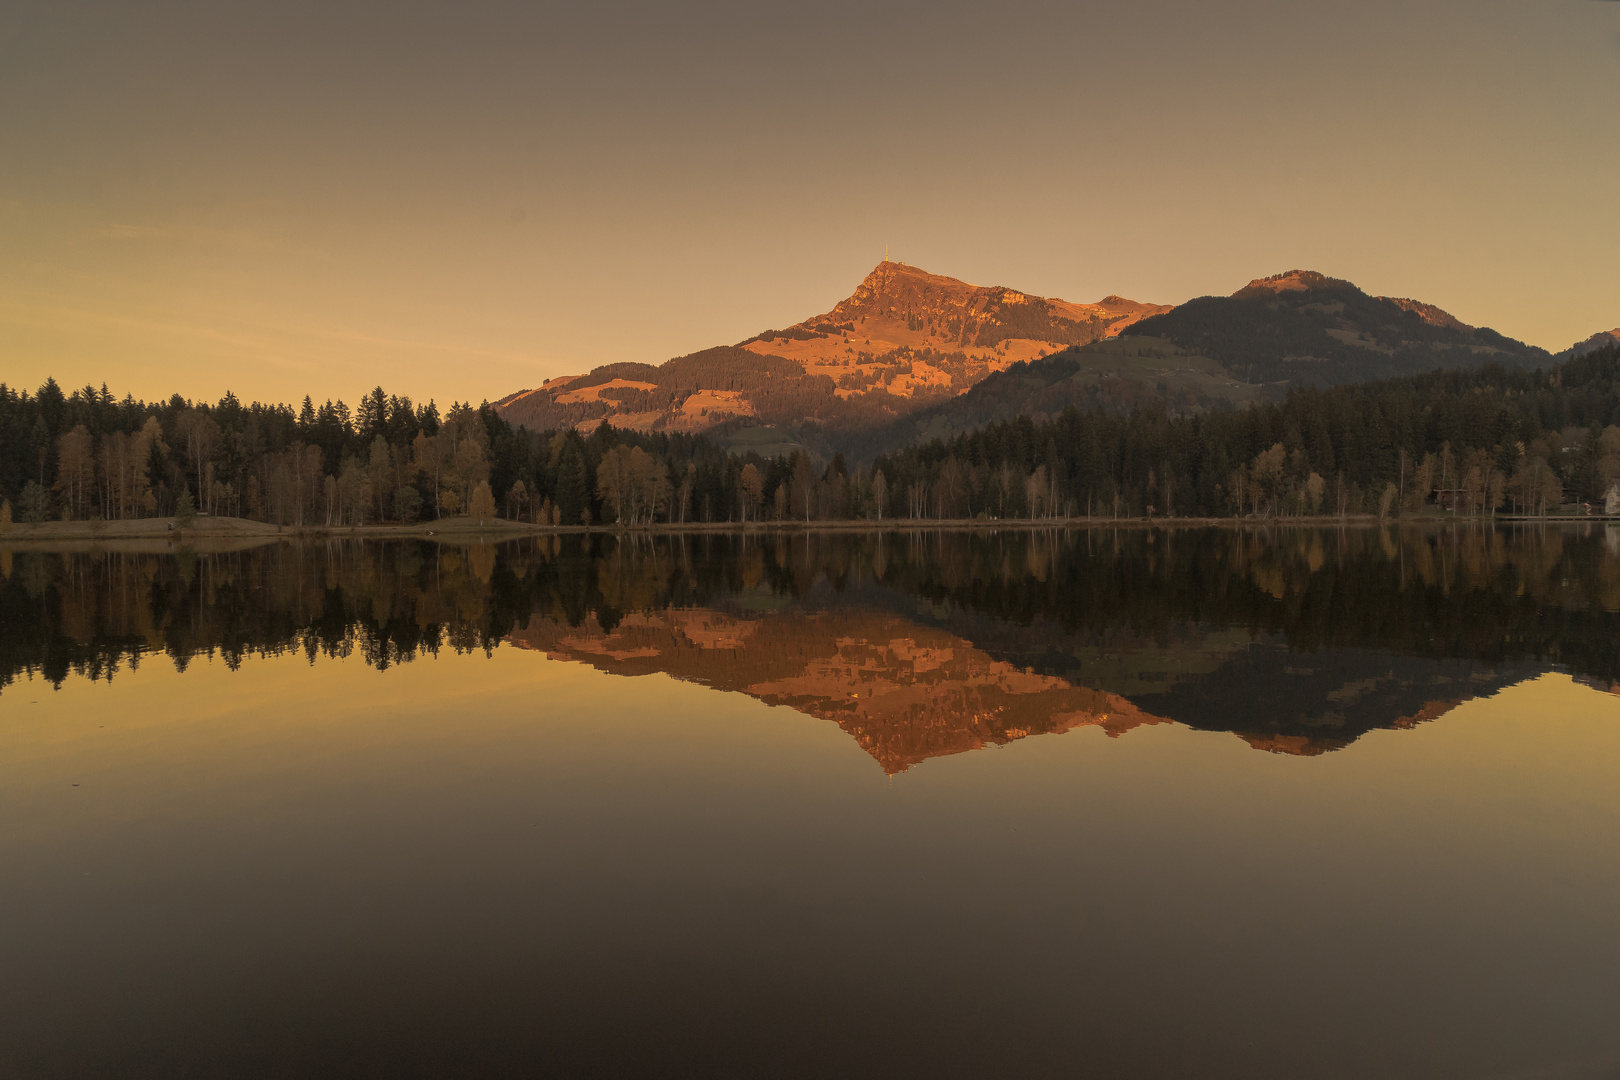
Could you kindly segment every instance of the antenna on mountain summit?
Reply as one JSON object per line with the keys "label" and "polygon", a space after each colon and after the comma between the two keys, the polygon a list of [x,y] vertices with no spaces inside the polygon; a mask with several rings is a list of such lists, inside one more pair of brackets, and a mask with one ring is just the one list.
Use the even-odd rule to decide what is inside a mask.
{"label": "antenna on mountain summit", "polygon": [[885,246],[883,261],[885,263],[889,261],[888,249],[888,245],[886,243]]}

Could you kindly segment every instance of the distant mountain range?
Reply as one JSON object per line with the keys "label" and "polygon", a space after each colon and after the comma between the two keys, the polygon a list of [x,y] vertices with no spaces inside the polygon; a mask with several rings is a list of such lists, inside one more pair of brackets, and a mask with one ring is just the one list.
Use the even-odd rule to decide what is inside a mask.
{"label": "distant mountain range", "polygon": [[[1068,405],[1122,409],[1155,402],[1180,413],[1281,397],[1292,387],[1337,385],[1440,369],[1478,366],[1543,367],[1555,361],[1547,351],[1468,324],[1431,304],[1410,299],[1369,295],[1347,281],[1298,270],[1252,281],[1229,296],[1201,297],[1175,307],[1109,296],[1091,305],[1040,297],[1003,287],[980,287],[887,260],[874,269],[846,301],[792,326],[655,365],[619,362],[512,394],[495,404],[506,420],[537,430],[608,422],[642,431],[713,432],[734,444],[770,453],[800,445],[865,453],[966,430],[996,419],[1056,413]],[[1596,335],[1559,356],[1575,356],[1620,339],[1620,330]]]}

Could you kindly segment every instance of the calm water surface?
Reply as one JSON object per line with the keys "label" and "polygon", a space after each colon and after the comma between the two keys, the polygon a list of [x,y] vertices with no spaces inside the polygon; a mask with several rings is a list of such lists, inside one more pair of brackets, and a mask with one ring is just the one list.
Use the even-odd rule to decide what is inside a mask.
{"label": "calm water surface", "polygon": [[0,549],[0,1075],[14,1077],[673,1075],[1620,1078],[1620,624],[1620,536],[1588,530],[1103,532],[531,540],[503,545],[279,544],[232,552]]}

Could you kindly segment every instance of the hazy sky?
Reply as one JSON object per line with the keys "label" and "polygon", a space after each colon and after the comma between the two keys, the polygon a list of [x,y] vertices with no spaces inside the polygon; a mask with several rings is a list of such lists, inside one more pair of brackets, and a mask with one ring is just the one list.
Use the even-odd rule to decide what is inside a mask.
{"label": "hazy sky", "polygon": [[1110,293],[1165,303],[1234,290],[1254,277],[1300,267],[1348,278],[1371,292],[1414,296],[1551,350],[1620,324],[1620,3],[1585,0],[1440,0],[1436,2],[762,3],[85,3],[0,1],[0,381],[33,388],[46,377],[146,396],[353,399],[374,384],[419,398],[481,400],[614,360],[658,361],[806,318],[847,295],[883,253],[938,273],[1086,302]]}

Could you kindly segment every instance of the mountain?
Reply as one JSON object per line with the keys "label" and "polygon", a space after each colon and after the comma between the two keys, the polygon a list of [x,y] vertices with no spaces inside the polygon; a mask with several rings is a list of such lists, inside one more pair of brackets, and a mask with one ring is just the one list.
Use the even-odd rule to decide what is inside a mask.
{"label": "mountain", "polygon": [[736,345],[712,348],[657,365],[616,362],[583,375],[560,378],[504,398],[494,406],[507,421],[537,430],[607,421],[636,430],[692,431],[765,425],[831,436],[883,426],[916,410],[950,398],[1007,366],[1070,347],[1110,338],[1144,318],[1168,312],[1171,308],[1109,296],[1091,305],[1040,297],[1003,287],[981,287],[886,260],[869,273],[852,295],[826,312],[784,329],[768,330]]}
{"label": "mountain", "polygon": [[1547,367],[1553,359],[1546,351],[1467,324],[1435,306],[1411,299],[1368,295],[1351,283],[1315,272],[1298,270],[1254,280],[1228,297],[1202,297],[1122,326],[1119,337],[1080,345],[992,373],[962,396],[932,404],[860,440],[852,449],[861,457],[934,437],[944,438],[999,420],[1056,414],[1067,406],[1124,410],[1140,405],[1161,404],[1173,412],[1188,412],[1280,398],[1293,387],[1340,385],[1442,369],[1475,367],[1490,363],[1519,368]]}
{"label": "mountain", "polygon": [[1555,355],[1553,360],[1560,361],[1575,358],[1608,346],[1614,344],[1620,343],[1620,327],[1610,331],[1600,332]]}
{"label": "mountain", "polygon": [[1139,338],[1159,338],[1211,359],[1242,382],[1280,389],[1296,386],[1345,384],[1446,368],[1472,367],[1494,362],[1509,367],[1543,367],[1552,359],[1546,351],[1506,337],[1490,329],[1472,327],[1432,305],[1409,299],[1369,295],[1349,282],[1308,271],[1295,271],[1255,280],[1228,297],[1201,297],[1125,329],[1124,333]]}
{"label": "mountain", "polygon": [[[1230,295],[1200,297],[1174,308],[1110,296],[1090,305],[1039,297],[1003,287],[982,287],[885,260],[843,302],[793,326],[654,365],[619,362],[511,395],[495,404],[504,419],[537,430],[609,422],[641,431],[717,431],[733,445],[772,455],[802,444],[866,456],[928,438],[945,437],[997,420],[1056,414],[1067,406],[1123,410],[1155,403],[1180,414],[1282,398],[1290,388],[1347,384],[1435,370],[1497,364],[1512,368],[1544,367],[1554,359],[1546,351],[1466,323],[1430,303],[1368,294],[1348,281],[1301,269],[1254,280]],[[1594,348],[1620,334],[1620,329],[1576,346],[1572,354]]]}

